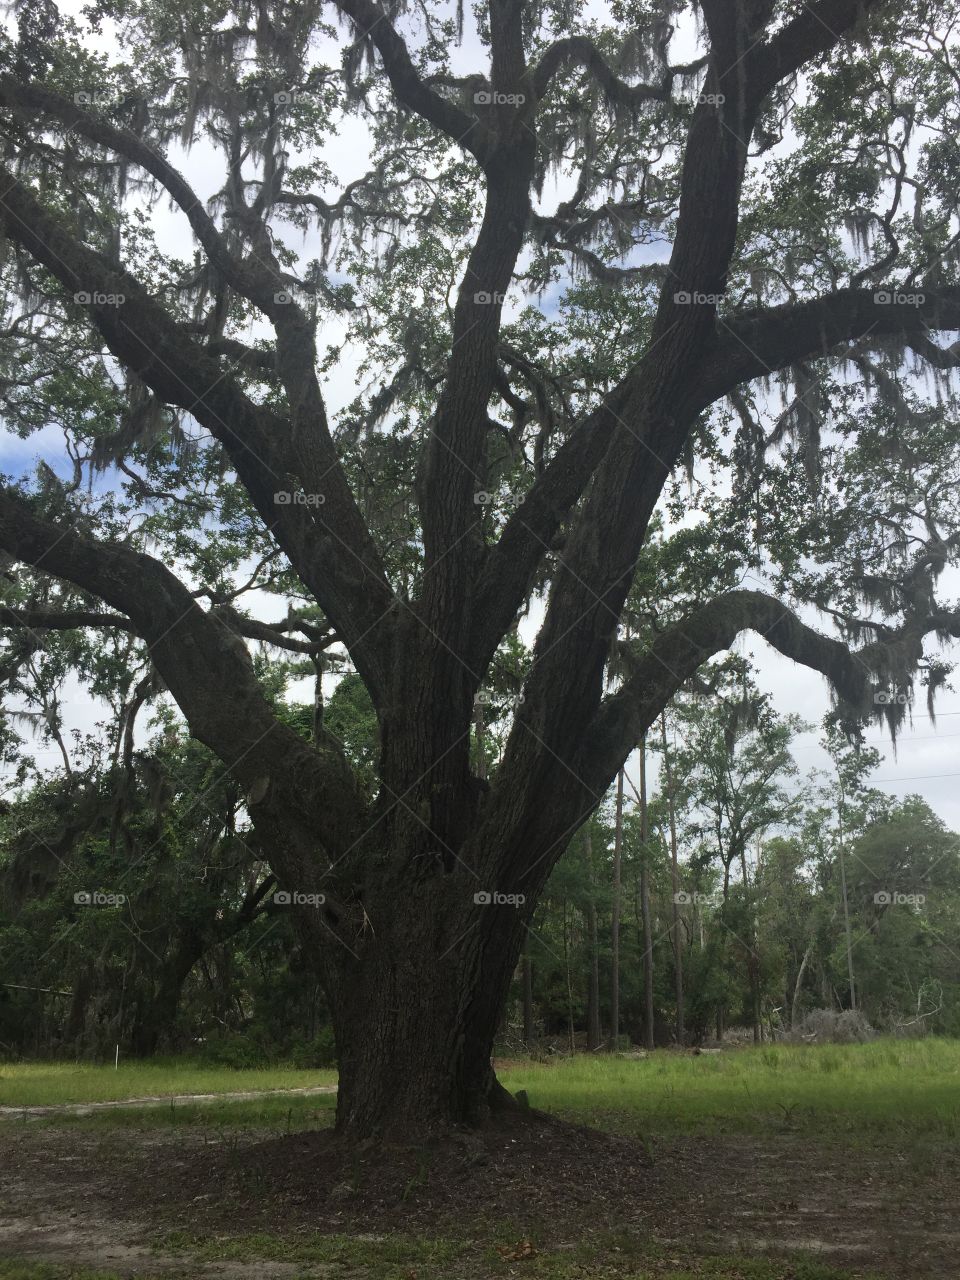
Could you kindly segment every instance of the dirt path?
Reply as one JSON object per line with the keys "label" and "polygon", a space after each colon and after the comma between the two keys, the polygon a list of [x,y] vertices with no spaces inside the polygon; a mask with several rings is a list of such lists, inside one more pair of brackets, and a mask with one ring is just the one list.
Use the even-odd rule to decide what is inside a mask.
{"label": "dirt path", "polygon": [[242,1091],[218,1093],[167,1095],[163,1096],[157,1095],[88,1103],[58,1104],[27,1106],[0,1106],[0,1116],[18,1117],[37,1116],[52,1116],[60,1114],[85,1115],[104,1110],[133,1107],[149,1107],[190,1103],[208,1104],[220,1101],[246,1101],[270,1097],[307,1096],[336,1093],[337,1086],[332,1084],[285,1089]]}
{"label": "dirt path", "polygon": [[81,1222],[72,1220],[41,1224],[32,1219],[0,1217],[0,1256],[46,1263],[104,1269],[137,1280],[141,1277],[165,1277],[169,1280],[285,1280],[295,1277],[322,1277],[332,1273],[330,1267],[254,1259],[248,1262],[232,1260],[199,1262],[187,1254],[159,1254],[140,1241],[149,1237],[149,1230],[142,1224],[88,1218]]}

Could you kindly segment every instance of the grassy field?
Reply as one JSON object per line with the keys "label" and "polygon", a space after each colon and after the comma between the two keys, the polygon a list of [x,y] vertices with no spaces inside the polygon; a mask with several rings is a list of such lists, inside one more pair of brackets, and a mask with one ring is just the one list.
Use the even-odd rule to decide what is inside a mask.
{"label": "grassy field", "polygon": [[[924,1137],[949,1140],[960,1136],[960,1042],[934,1039],[916,1041],[880,1039],[867,1044],[848,1046],[773,1046],[694,1056],[663,1051],[644,1058],[579,1057],[541,1064],[527,1061],[501,1064],[501,1078],[509,1090],[526,1089],[532,1106],[581,1122],[640,1137],[682,1133],[756,1133],[794,1131],[851,1141]],[[289,1128],[330,1121],[335,1095],[285,1096],[279,1091],[335,1082],[335,1072],[284,1069],[240,1070],[207,1067],[187,1061],[160,1060],[119,1067],[43,1063],[0,1066],[0,1105],[23,1106],[122,1100],[152,1095],[225,1094],[250,1090],[277,1090],[277,1097],[206,1104],[182,1102],[166,1107],[120,1109],[56,1120],[96,1126],[200,1124]]]}
{"label": "grassy field", "polygon": [[111,1064],[101,1066],[78,1063],[50,1063],[0,1064],[0,1106],[32,1106],[112,1101],[134,1098],[195,1094],[220,1094],[238,1091],[283,1090],[336,1082],[335,1070],[301,1070],[285,1067],[241,1070],[199,1064],[188,1059],[157,1059],[123,1064],[117,1069]]}
{"label": "grassy field", "polygon": [[[746,1139],[770,1152],[804,1150],[812,1174],[827,1168],[833,1178],[867,1160],[873,1170],[891,1169],[892,1206],[921,1202],[938,1178],[943,1154],[955,1149],[960,1130],[960,1041],[898,1041],[882,1039],[858,1046],[771,1046],[697,1055],[658,1052],[645,1057],[583,1056],[543,1063],[520,1061],[499,1063],[500,1076],[510,1090],[526,1089],[531,1106],[598,1128],[642,1138],[656,1156],[711,1140],[717,1152],[743,1150]],[[157,1234],[149,1253],[173,1280],[259,1280],[261,1263],[281,1264],[290,1280],[336,1277],[340,1280],[467,1280],[521,1274],[536,1280],[842,1280],[865,1280],[903,1273],[862,1264],[850,1271],[804,1252],[781,1258],[759,1252],[726,1254],[699,1250],[694,1242],[661,1249],[648,1235],[634,1230],[609,1240],[599,1228],[588,1241],[539,1239],[535,1253],[519,1262],[506,1261],[497,1246],[526,1236],[530,1224],[465,1222],[462,1236],[346,1235],[291,1232],[197,1236],[188,1229]],[[82,1115],[0,1116],[0,1137],[49,1133],[53,1149],[71,1133],[108,1154],[111,1144],[164,1142],[175,1149],[187,1127],[201,1126],[193,1142],[244,1142],[248,1131],[282,1133],[332,1124],[335,1094],[289,1095],[282,1091],[335,1082],[335,1072],[284,1069],[242,1070],[219,1068],[185,1060],[157,1060],[120,1067],[40,1063],[0,1066],[0,1106],[50,1106],[196,1094],[218,1094],[218,1102],[122,1107]],[[95,1270],[70,1261],[30,1262],[0,1258],[0,1280],[106,1280],[153,1275],[155,1267]],[[227,1095],[254,1090],[273,1091],[269,1097],[238,1101]],[[866,1196],[875,1194],[876,1184],[865,1174]],[[806,1193],[803,1176],[790,1195]],[[851,1227],[864,1225],[850,1210]]]}
{"label": "grassy field", "polygon": [[554,1064],[516,1064],[502,1075],[508,1089],[526,1088],[532,1105],[583,1122],[631,1134],[760,1132],[787,1129],[848,1139],[864,1131],[873,1140],[884,1133],[901,1137],[913,1134],[955,1139],[960,1133],[960,1042],[936,1039],[917,1041],[879,1039],[868,1044],[845,1046],[774,1046],[695,1056],[662,1052],[638,1060],[581,1056]]}

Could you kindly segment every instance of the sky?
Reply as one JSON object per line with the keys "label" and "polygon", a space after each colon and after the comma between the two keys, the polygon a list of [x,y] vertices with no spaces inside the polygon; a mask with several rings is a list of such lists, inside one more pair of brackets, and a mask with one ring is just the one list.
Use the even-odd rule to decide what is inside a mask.
{"label": "sky", "polygon": [[[918,793],[951,828],[960,831],[960,692],[946,687],[937,697],[937,723],[932,725],[921,697],[911,719],[902,726],[895,751],[881,726],[867,729],[867,740],[885,755],[868,782],[897,797]],[[818,744],[820,721],[831,705],[823,677],[780,656],[751,632],[737,642],[738,651],[752,654],[760,687],[770,693],[780,714],[795,713],[818,726],[797,738],[793,749],[801,772],[830,766],[829,758]],[[24,441],[0,432],[0,471],[17,474],[31,471],[41,457],[56,469],[64,467],[60,434],[50,428]],[[364,124],[350,119],[326,148],[324,156],[341,187],[367,170],[371,147]],[[211,195],[221,172],[207,146],[200,146],[170,155],[202,198]],[[183,217],[161,200],[152,213],[159,249],[183,255],[189,251],[192,242]],[[331,415],[356,396],[359,352],[349,352],[326,380],[325,393]],[[103,713],[75,684],[65,711],[66,727],[89,731]],[[462,73],[485,65],[468,10],[468,28],[463,46],[454,53],[454,70]],[[677,60],[691,58],[695,48],[694,32],[682,29],[674,55]],[[310,258],[318,251],[311,243],[318,233],[291,233],[290,242]],[[943,579],[943,597],[960,597],[960,571],[954,571]],[[52,767],[59,759],[59,753],[34,742],[27,749]],[[568,191],[555,183],[544,192],[542,207],[549,208]],[[543,609],[535,605],[521,632],[529,642]],[[264,598],[257,613],[274,618],[279,613],[276,600]],[[340,339],[335,319],[322,333],[323,344]],[[542,303],[547,311],[556,306],[556,294],[548,294]],[[71,0],[60,9],[77,13],[81,3]],[[595,0],[591,8],[601,15],[604,6]],[[268,332],[262,326],[248,336]],[[630,767],[636,778],[635,760]]]}

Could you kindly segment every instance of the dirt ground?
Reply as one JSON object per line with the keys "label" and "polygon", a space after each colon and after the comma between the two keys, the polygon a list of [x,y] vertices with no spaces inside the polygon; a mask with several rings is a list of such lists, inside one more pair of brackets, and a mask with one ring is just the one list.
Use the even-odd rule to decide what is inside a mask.
{"label": "dirt ground", "polygon": [[314,1233],[422,1234],[493,1241],[528,1237],[544,1250],[614,1233],[682,1251],[770,1253],[790,1249],[857,1273],[872,1271],[895,1277],[960,1277],[960,1151],[922,1148],[855,1151],[790,1134],[775,1138],[675,1138],[650,1145],[570,1126],[533,1112],[527,1122],[419,1151],[342,1150],[331,1132],[321,1130],[272,1139],[252,1134],[214,1138],[192,1129],[91,1129],[30,1123],[0,1125],[0,1256],[81,1263],[129,1274],[283,1278],[304,1275],[302,1264],[211,1261],[184,1269],[187,1259],[153,1251],[150,1244],[175,1228],[218,1239],[259,1232],[303,1238]]}

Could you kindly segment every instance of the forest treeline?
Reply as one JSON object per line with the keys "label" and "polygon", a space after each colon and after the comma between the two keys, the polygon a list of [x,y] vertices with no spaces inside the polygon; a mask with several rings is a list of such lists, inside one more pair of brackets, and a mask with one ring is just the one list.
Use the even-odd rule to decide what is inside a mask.
{"label": "forest treeline", "polygon": [[[742,660],[730,658],[713,669],[703,692],[681,695],[630,760],[592,819],[573,836],[530,927],[500,1038],[503,1052],[699,1045],[727,1036],[761,1039],[818,1034],[824,1011],[857,1011],[843,1024],[903,1034],[960,1034],[960,841],[917,795],[896,800],[865,782],[881,758],[873,747],[849,739],[827,718],[822,735],[833,769],[814,773],[797,764],[796,736],[811,727],[777,715]],[[160,714],[141,749],[123,731],[63,743],[64,767],[51,777],[21,756],[16,794],[0,816],[0,1041],[4,1055],[102,1056],[188,1050],[236,1064],[281,1059],[319,1066],[335,1062],[333,1034],[322,994],[290,922],[289,893],[280,892],[246,816],[246,798],[209,752]],[[324,707],[325,731],[336,733],[372,786],[376,723],[358,679],[347,674]],[[479,703],[474,747],[480,774],[484,755],[496,756],[497,704]],[[315,707],[281,702],[288,722],[308,737],[314,729]]]}

